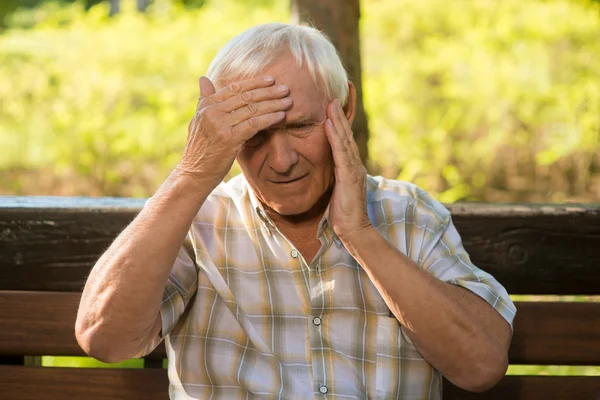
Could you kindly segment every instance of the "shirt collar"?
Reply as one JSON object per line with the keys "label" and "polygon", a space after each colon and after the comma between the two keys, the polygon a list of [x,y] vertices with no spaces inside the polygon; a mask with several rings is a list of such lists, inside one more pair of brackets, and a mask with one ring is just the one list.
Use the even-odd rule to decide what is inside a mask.
{"label": "shirt collar", "polygon": [[274,223],[267,213],[264,209],[262,203],[260,203],[250,185],[246,183],[249,198],[252,210],[259,218],[264,228],[268,231],[269,235],[272,235],[273,229],[277,229]]}
{"label": "shirt collar", "polygon": [[335,243],[338,248],[342,248],[342,242],[334,231],[329,223],[329,214],[330,206],[328,205],[322,218],[319,224],[317,233],[317,237],[320,237],[324,233],[328,231],[330,232],[332,239]]}

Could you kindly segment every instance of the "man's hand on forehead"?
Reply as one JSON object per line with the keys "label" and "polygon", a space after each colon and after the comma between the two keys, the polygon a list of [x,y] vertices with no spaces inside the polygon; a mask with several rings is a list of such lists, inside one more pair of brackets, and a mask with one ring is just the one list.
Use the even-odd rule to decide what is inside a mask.
{"label": "man's hand on forehead", "polygon": [[268,76],[232,82],[217,91],[211,81],[204,76],[199,79],[200,94],[195,113],[188,127],[188,138],[182,159],[178,167],[179,171],[205,178],[208,172],[211,179],[220,182],[228,172],[239,150],[245,142],[258,132],[282,121],[285,117],[285,111],[291,107],[293,101],[289,96],[289,88],[284,85],[276,85],[273,77]]}

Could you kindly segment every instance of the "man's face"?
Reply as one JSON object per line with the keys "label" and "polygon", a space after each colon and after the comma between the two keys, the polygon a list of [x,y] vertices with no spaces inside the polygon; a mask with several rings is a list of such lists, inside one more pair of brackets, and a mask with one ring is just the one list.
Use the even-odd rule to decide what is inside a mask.
{"label": "man's face", "polygon": [[329,188],[332,182],[334,164],[330,146],[324,130],[327,102],[324,93],[315,86],[306,68],[298,69],[291,55],[286,55],[261,72],[260,76],[274,76],[276,85],[286,85],[290,90],[289,95],[294,102],[286,113],[285,119],[279,124],[259,133],[247,142],[238,154],[237,160],[247,181],[262,203],[282,215],[297,215],[310,210]]}

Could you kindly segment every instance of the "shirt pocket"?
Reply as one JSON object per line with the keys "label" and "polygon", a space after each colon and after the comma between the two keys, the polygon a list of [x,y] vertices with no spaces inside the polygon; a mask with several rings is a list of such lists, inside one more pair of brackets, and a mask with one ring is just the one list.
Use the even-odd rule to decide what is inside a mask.
{"label": "shirt pocket", "polygon": [[420,354],[397,320],[389,317],[379,316],[377,323],[376,386],[375,399],[384,399],[397,398],[405,400],[415,399],[441,399],[441,386],[439,374]]}

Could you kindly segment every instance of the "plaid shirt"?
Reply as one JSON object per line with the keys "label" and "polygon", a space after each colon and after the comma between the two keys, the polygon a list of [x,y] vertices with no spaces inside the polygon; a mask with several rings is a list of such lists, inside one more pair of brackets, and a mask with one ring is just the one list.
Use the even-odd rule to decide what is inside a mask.
{"label": "plaid shirt", "polygon": [[[162,334],[166,339],[171,399],[246,399],[261,398],[294,399],[324,398],[332,399],[441,399],[442,377],[419,353],[364,271],[345,249],[328,224],[326,212],[318,228],[318,237],[323,245],[310,265],[271,221],[241,175],[216,188],[203,205],[195,219],[168,279],[161,308]],[[472,264],[446,209],[422,190],[409,183],[368,176],[367,191],[369,217],[374,227],[390,242],[420,266],[441,280],[467,288],[492,305],[511,325],[516,311],[506,291],[495,279]],[[145,352],[149,352],[160,342],[159,337]]]}

